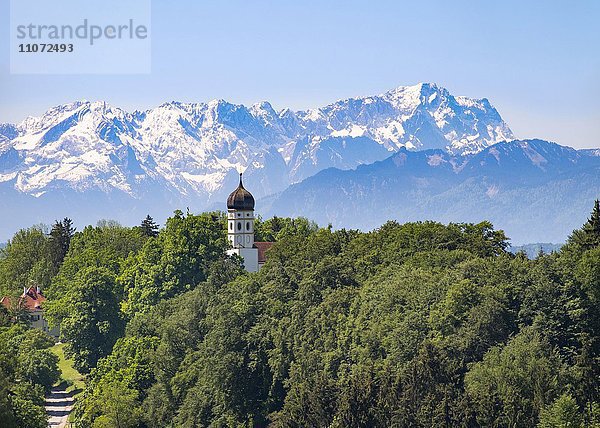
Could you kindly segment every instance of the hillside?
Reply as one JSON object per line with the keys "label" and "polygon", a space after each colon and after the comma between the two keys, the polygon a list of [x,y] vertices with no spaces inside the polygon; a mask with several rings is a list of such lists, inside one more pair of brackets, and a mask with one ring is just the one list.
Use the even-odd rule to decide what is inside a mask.
{"label": "hillside", "polygon": [[600,158],[593,151],[577,150],[541,140],[524,140],[499,143],[473,155],[455,155],[439,150],[414,152],[403,149],[385,160],[351,170],[328,169],[292,186],[273,199],[264,201],[269,215],[290,216],[303,215],[325,225],[330,223],[335,227],[354,227],[368,230],[391,218],[403,222],[429,219],[443,222],[478,221],[485,219],[506,231],[515,244],[544,241],[564,242],[572,230],[585,220],[586,207],[600,195]]}
{"label": "hillside", "polygon": [[[558,252],[533,259],[508,252],[506,236],[486,222],[475,224],[405,223],[387,222],[369,233],[321,228],[303,219],[279,218],[256,222],[256,239],[275,241],[258,273],[244,272],[240,259],[226,256],[225,215],[216,213],[174,215],[158,233],[144,234],[142,228],[128,228],[109,223],[75,232],[57,272],[48,270],[56,256],[52,240],[35,229],[20,233],[0,261],[0,282],[18,275],[37,281],[50,275],[45,314],[60,327],[65,349],[75,368],[89,376],[71,414],[74,423],[83,426],[173,427],[208,426],[334,427],[338,428],[386,427],[597,426],[600,418],[595,409],[599,406],[600,304],[598,260],[600,255],[600,203],[596,203],[590,217]],[[43,348],[50,346],[42,332],[15,325],[18,321],[0,316],[0,373],[6,381],[0,389],[0,421],[8,426],[47,427],[39,396],[58,379],[58,357]],[[19,412],[21,402],[30,411]]]}

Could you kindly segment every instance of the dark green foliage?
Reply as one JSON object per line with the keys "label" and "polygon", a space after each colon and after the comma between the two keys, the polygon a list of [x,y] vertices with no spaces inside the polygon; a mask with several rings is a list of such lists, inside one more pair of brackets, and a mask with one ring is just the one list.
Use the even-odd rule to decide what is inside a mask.
{"label": "dark green foliage", "polygon": [[576,401],[569,394],[564,394],[557,398],[552,404],[547,406],[541,413],[538,428],[574,428],[583,427],[584,421]]}
{"label": "dark green foliage", "polygon": [[129,255],[139,251],[146,239],[137,228],[124,228],[113,222],[102,221],[97,227],[89,226],[74,235],[70,243],[69,251],[47,294],[50,299],[45,303],[46,315],[52,324],[59,325],[62,338],[70,343],[66,351],[74,358],[78,370],[88,372],[100,358],[107,355],[118,338],[123,334],[125,322],[120,310],[120,306],[123,296],[123,287],[116,279],[122,270],[122,266]]}
{"label": "dark green foliage", "polygon": [[0,294],[6,294],[15,296],[23,292],[23,287],[38,285],[43,288],[50,283],[53,273],[53,267],[49,249],[49,242],[44,226],[37,226],[25,229],[18,231],[4,248],[0,250]]}
{"label": "dark green foliage", "polygon": [[178,213],[168,220],[164,229],[155,237],[144,236],[140,227],[126,228],[113,222],[101,221],[97,227],[89,226],[73,236],[68,253],[49,291],[50,300],[46,304],[46,313],[52,323],[60,325],[62,339],[68,342],[67,352],[74,358],[77,369],[86,373],[96,366],[99,359],[108,355],[119,337],[123,335],[127,318],[146,310],[160,301],[192,289],[203,280],[215,285],[229,281],[242,272],[239,260],[225,256],[226,242],[223,213],[211,213],[195,215]]}
{"label": "dark green foliage", "polygon": [[[100,363],[76,412],[84,425],[111,415],[94,401],[103,396],[103,383],[120,380],[133,408],[143,410],[136,423],[150,427],[201,426],[345,427],[532,426],[566,416],[576,406],[583,421],[593,422],[598,400],[598,270],[596,249],[583,251],[567,246],[564,251],[532,260],[506,252],[506,236],[489,224],[389,223],[372,232],[320,229],[285,227],[286,219],[271,219],[261,224],[261,239],[276,239],[267,263],[258,274],[240,276],[239,263],[217,258],[205,273],[197,273],[195,288],[176,286],[168,293],[154,297],[144,309],[133,311],[125,341]],[[142,288],[164,290],[162,260],[171,238],[161,241],[163,230],[157,240],[149,239],[135,261],[128,260],[128,269],[147,265],[135,277],[137,282],[154,269],[159,275]],[[570,392],[571,402],[561,405],[560,396]],[[137,379],[127,367],[131,366],[144,375]],[[186,261],[184,249],[177,259]],[[169,269],[178,278],[179,269]]]}
{"label": "dark green foliage", "polygon": [[466,389],[474,403],[477,413],[478,422],[483,426],[499,425],[504,426],[534,426],[542,409],[553,402],[566,383],[565,369],[559,357],[552,349],[550,345],[536,333],[530,330],[524,330],[505,346],[492,348],[485,356],[483,360],[472,367],[465,378]]}
{"label": "dark green foliage", "polygon": [[120,293],[116,281],[115,275],[106,268],[89,267],[81,270],[76,274],[69,286],[68,292],[59,299],[48,302],[46,312],[51,319],[60,320],[61,335],[68,343],[68,351],[74,358],[76,369],[84,373],[89,372],[91,368],[95,366],[99,358],[108,355],[117,339],[123,334],[125,324],[120,312],[119,303]]}
{"label": "dark green foliage", "polygon": [[0,296],[5,295],[16,297],[22,293],[24,287],[39,286],[44,290],[48,287],[59,269],[69,248],[70,242],[75,230],[70,219],[66,218],[62,221],[54,224],[48,235],[46,226],[40,225],[18,231],[13,237],[0,251]]}
{"label": "dark green foliage", "polygon": [[8,327],[11,323],[13,321],[13,317],[12,317],[10,312],[9,311],[4,305],[0,305],[0,327]]}
{"label": "dark green foliage", "polygon": [[52,339],[43,332],[16,325],[9,328],[0,327],[0,426],[9,428],[13,427],[24,428],[47,428],[47,420],[44,408],[44,395],[59,378],[58,359],[48,348],[53,344]]}
{"label": "dark green foliage", "polygon": [[373,232],[320,229],[303,219],[271,219],[257,224],[257,240],[275,240],[264,267],[257,274],[244,274],[238,257],[227,257],[223,214],[190,215],[176,212],[156,237],[143,236],[139,227],[129,229],[107,224],[76,234],[53,285],[50,312],[59,322],[80,367],[90,370],[87,384],[74,412],[78,426],[177,427],[223,426],[320,427],[469,427],[596,426],[600,413],[600,248],[581,236],[593,236],[595,215],[560,251],[530,260],[522,253],[510,254],[504,232],[494,230],[491,224],[387,223]]}
{"label": "dark green foliage", "polygon": [[157,237],[159,233],[159,226],[158,224],[154,222],[153,218],[149,215],[147,215],[145,219],[141,222],[140,228],[142,232],[143,235],[149,237]]}
{"label": "dark green foliage", "polygon": [[215,261],[224,261],[227,244],[224,228],[225,218],[222,213],[207,213],[200,215],[184,215],[177,211],[174,216],[168,219],[165,227],[157,237],[148,239],[137,255],[133,254],[127,259],[119,280],[123,284],[125,293],[124,310],[130,317],[138,311],[144,311],[159,301],[192,289],[201,282],[206,280]]}
{"label": "dark green foliage", "polygon": [[53,280],[48,293],[50,297],[55,298],[61,297],[67,294],[70,284],[82,269],[93,267],[102,267],[107,269],[115,275],[119,274],[125,259],[132,253],[136,253],[144,244],[145,238],[137,228],[129,228],[123,227],[113,222],[103,221],[96,227],[88,226],[82,231],[75,234],[71,241],[69,251],[62,265],[58,274]]}
{"label": "dark green foliage", "polygon": [[306,237],[318,230],[318,225],[314,222],[302,217],[293,219],[291,218],[281,218],[276,216],[263,222],[259,217],[255,222],[255,240],[259,242],[275,242],[284,238],[287,236],[302,236]]}
{"label": "dark green foliage", "polygon": [[147,391],[155,382],[154,372],[152,368],[151,351],[155,350],[158,340],[144,337],[139,338],[129,337],[119,339],[115,345],[112,354],[101,361],[97,368],[90,374],[90,386],[79,397],[79,401],[83,403],[75,408],[75,414],[79,422],[87,426],[101,423],[105,419],[108,426],[138,426],[137,422],[141,416],[141,400],[147,396]]}
{"label": "dark green foliage", "polygon": [[595,200],[594,207],[590,217],[581,229],[574,231],[574,232],[569,239],[569,243],[573,244],[580,247],[585,250],[591,249],[600,246],[600,200]]}
{"label": "dark green foliage", "polygon": [[57,273],[62,263],[68,252],[71,240],[74,235],[76,230],[73,226],[72,220],[68,218],[65,218],[61,221],[56,221],[52,228],[50,233],[48,245],[54,273]]}

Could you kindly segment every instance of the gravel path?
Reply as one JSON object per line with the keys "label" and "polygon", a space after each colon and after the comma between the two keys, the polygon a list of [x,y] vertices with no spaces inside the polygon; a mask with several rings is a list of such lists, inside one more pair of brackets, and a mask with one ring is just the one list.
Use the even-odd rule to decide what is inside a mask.
{"label": "gravel path", "polygon": [[67,426],[67,421],[74,402],[73,394],[66,391],[64,387],[57,387],[52,389],[46,399],[45,406],[46,411],[49,417],[48,426],[52,428],[63,428]]}

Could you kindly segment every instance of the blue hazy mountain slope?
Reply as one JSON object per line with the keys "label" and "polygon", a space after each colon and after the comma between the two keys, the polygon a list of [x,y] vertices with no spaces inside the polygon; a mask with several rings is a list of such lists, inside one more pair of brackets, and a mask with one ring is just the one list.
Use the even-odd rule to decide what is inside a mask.
{"label": "blue hazy mountain slope", "polygon": [[444,222],[463,222],[489,220],[497,227],[505,230],[515,243],[542,242],[563,242],[572,230],[583,222],[595,198],[600,197],[600,158],[591,151],[579,151],[541,140],[523,140],[496,144],[475,155],[453,155],[437,150],[415,152],[401,150],[385,160],[351,170],[328,169],[290,187],[269,203],[268,215],[292,216],[303,215],[323,224],[330,223],[337,227],[373,228],[390,219],[401,221],[436,220]]}

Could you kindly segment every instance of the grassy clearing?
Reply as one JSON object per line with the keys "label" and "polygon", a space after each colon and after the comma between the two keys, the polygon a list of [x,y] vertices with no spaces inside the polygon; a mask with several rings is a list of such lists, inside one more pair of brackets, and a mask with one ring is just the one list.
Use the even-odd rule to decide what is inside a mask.
{"label": "grassy clearing", "polygon": [[65,345],[64,343],[56,344],[49,349],[59,357],[59,368],[61,371],[61,379],[58,383],[65,382],[69,385],[68,391],[79,391],[83,389],[85,377],[76,370],[73,366],[73,360],[65,357],[64,349]]}

